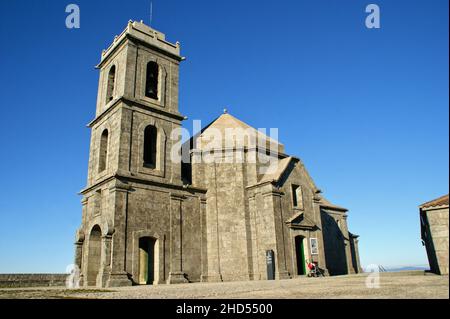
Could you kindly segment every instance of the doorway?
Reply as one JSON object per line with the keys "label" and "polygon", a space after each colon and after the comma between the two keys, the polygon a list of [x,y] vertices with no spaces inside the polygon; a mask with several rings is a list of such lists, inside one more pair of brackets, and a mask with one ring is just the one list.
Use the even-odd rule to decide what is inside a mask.
{"label": "doorway", "polygon": [[297,266],[297,275],[305,275],[306,273],[305,261],[304,244],[304,239],[306,239],[302,236],[296,236],[295,239],[295,247]]}
{"label": "doorway", "polygon": [[89,238],[88,258],[87,275],[87,286],[96,286],[98,273],[99,273],[101,262],[101,230],[99,226],[95,225],[92,229]]}
{"label": "doorway", "polygon": [[156,256],[157,249],[156,248],[156,240],[151,237],[143,237],[139,239],[139,284],[144,285],[149,285],[157,282],[156,269],[155,265],[157,265],[158,259]]}

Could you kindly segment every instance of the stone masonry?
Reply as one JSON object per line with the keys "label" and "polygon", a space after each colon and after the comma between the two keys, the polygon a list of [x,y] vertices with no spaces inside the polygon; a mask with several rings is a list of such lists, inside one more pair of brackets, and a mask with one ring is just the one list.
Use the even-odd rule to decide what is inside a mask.
{"label": "stone masonry", "polygon": [[182,146],[183,162],[176,159],[172,151],[182,142],[172,136],[185,118],[178,110],[179,65],[184,59],[180,54],[180,43],[173,44],[165,40],[165,35],[139,22],[130,21],[126,28],[102,54],[98,67],[100,74],[95,118],[90,122],[91,136],[87,184],[82,191],[82,215],[81,226],[76,233],[75,252],[75,263],[80,269],[82,286],[108,287],[147,284],[249,280],[267,280],[266,253],[273,252],[275,280],[307,275],[306,262],[312,261],[327,275],[334,275],[360,272],[358,237],[348,231],[346,209],[328,202],[314,183],[300,159],[284,153],[284,145],[225,112]]}
{"label": "stone masonry", "polygon": [[448,194],[426,203],[425,203],[420,206],[420,212],[422,236],[422,241],[426,248],[428,258],[430,266],[430,270],[435,273],[444,275],[449,273],[449,196]]}

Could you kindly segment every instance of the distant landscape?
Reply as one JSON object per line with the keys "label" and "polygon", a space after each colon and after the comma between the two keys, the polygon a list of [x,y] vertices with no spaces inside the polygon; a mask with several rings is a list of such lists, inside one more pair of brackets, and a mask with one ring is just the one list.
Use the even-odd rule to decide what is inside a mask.
{"label": "distant landscape", "polygon": [[[381,265],[379,265],[380,272],[391,272],[410,271],[424,271],[429,270],[429,266],[427,265],[421,265],[401,266],[388,266],[384,267]],[[364,272],[370,272],[370,270],[365,267],[364,269],[363,267]]]}
{"label": "distant landscape", "polygon": [[391,272],[406,271],[423,270],[425,271],[430,269],[429,268],[428,266],[403,266],[405,267],[386,268],[387,272]]}

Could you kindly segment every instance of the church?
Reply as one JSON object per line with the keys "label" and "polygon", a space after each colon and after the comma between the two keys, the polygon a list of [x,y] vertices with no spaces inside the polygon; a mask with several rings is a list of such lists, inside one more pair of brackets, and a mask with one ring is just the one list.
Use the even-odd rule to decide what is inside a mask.
{"label": "church", "polygon": [[283,144],[225,112],[180,147],[181,141],[172,137],[187,117],[180,114],[178,105],[179,65],[185,59],[181,56],[180,44],[167,41],[164,34],[138,22],[130,21],[125,29],[102,54],[97,68],[100,72],[95,118],[88,124],[91,134],[87,184],[82,191],[82,216],[75,243],[75,263],[80,271],[81,286],[113,287],[134,285],[284,279],[307,275],[307,263],[312,262],[326,275],[354,274],[361,271],[358,248],[358,236],[351,233],[347,226],[347,209],[328,202],[308,173],[301,159],[285,153]]}

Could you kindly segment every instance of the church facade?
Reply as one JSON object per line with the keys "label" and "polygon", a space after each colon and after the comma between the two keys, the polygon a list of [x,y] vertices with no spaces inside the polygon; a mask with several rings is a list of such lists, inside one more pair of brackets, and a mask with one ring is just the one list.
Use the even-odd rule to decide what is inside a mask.
{"label": "church facade", "polygon": [[285,279],[307,274],[306,262],[313,262],[327,275],[360,273],[358,237],[349,232],[347,225],[347,210],[327,201],[308,173],[300,159],[284,153],[284,145],[225,112],[182,146],[182,158],[173,152],[182,143],[173,136],[185,118],[178,110],[179,63],[185,59],[180,54],[180,45],[168,42],[163,34],[139,22],[130,21],[126,28],[102,54],[98,67],[100,75],[95,119],[89,123],[91,135],[87,185],[82,191],[82,221],[76,234],[75,251],[75,264],[80,268],[82,286],[112,287],[128,285],[247,280]]}

